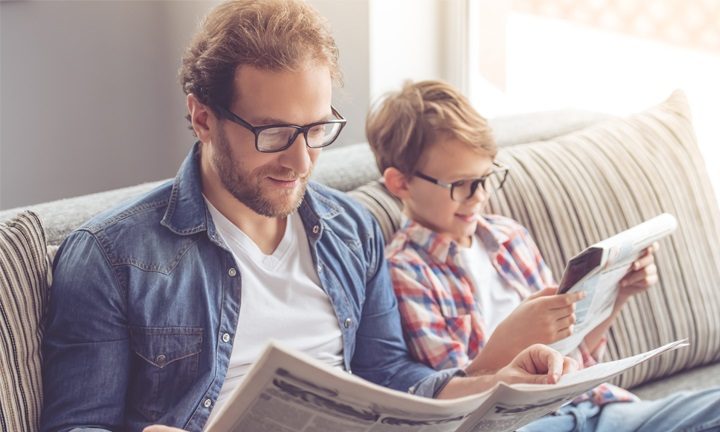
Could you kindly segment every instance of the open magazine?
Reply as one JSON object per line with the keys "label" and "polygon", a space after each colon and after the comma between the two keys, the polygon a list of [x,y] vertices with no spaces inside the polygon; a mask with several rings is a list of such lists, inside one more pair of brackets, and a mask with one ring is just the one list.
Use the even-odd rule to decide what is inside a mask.
{"label": "open magazine", "polygon": [[550,345],[565,355],[580,345],[585,336],[593,329],[609,317],[612,312],[618,292],[618,283],[627,272],[632,264],[640,255],[642,251],[660,239],[674,232],[677,226],[677,220],[670,214],[664,213],[587,248],[568,262],[559,286],[558,293],[585,291],[586,297],[576,303],[576,321],[572,335]]}
{"label": "open magazine", "polygon": [[327,365],[304,354],[271,342],[242,383],[234,392],[205,431],[212,432],[260,431],[267,432],[441,432],[500,431],[513,430],[557,409],[575,397],[629,368],[659,354],[688,345],[683,341],[677,341],[651,351],[621,360],[604,363],[563,376],[557,384],[536,385],[524,384],[508,385],[501,383],[484,393],[452,400],[436,400],[412,395],[384,388]]}

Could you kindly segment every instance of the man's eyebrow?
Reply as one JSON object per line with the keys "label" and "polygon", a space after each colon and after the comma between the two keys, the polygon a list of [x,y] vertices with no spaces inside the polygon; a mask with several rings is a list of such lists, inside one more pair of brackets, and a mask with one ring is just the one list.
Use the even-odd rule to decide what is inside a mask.
{"label": "man's eyebrow", "polygon": [[[277,124],[282,125],[291,125],[304,126],[289,122],[288,122],[278,118],[270,117],[262,117],[255,119],[250,123],[254,126],[260,126]],[[322,122],[333,119],[334,117],[332,113],[328,113],[328,114],[317,120],[305,124],[311,124],[315,123]]]}

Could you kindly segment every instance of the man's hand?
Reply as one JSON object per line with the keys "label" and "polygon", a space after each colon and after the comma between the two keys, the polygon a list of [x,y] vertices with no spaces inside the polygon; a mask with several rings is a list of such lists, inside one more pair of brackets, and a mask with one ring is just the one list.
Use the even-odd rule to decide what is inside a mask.
{"label": "man's hand", "polygon": [[555,384],[561,376],[579,369],[576,361],[568,357],[564,357],[556,351],[544,345],[536,344],[525,349],[516,356],[511,363],[501,369],[494,374],[482,375],[476,374],[469,370],[465,370],[469,376],[453,378],[437,396],[438,399],[448,399],[466,396],[486,391],[499,382],[504,382],[510,384],[522,383],[535,384]]}
{"label": "man's hand", "polygon": [[562,356],[560,353],[549,347],[540,344],[536,344],[527,348],[518,354],[509,365],[501,369],[496,375],[497,381],[511,384],[518,383],[541,384],[553,384],[557,383],[561,376],[577,370],[578,366],[577,362],[571,358]]}
{"label": "man's hand", "polygon": [[585,296],[585,292],[556,295],[557,287],[550,287],[537,292],[526,299],[504,320],[500,323],[478,356],[474,359],[469,368],[473,370],[487,370],[494,371],[509,363],[519,353],[524,349],[534,344],[549,344],[565,338],[571,335],[576,318],[574,312],[576,302]]}
{"label": "man's hand", "polygon": [[616,303],[616,309],[619,309],[628,299],[637,294],[645,291],[658,282],[657,269],[654,259],[654,254],[659,248],[659,244],[655,243],[644,250],[639,258],[632,264],[630,269],[619,283],[619,288]]}
{"label": "man's hand", "polygon": [[153,425],[147,427],[143,429],[143,432],[188,432],[181,429],[160,425]]}

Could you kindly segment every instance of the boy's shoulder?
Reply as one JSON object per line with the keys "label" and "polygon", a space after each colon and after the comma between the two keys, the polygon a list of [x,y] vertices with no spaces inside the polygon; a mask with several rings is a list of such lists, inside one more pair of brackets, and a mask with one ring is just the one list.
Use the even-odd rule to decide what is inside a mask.
{"label": "boy's shoulder", "polygon": [[[420,226],[416,223],[411,221],[402,226],[393,236],[387,244],[385,250],[386,259],[391,266],[422,265],[427,265],[428,258],[420,245],[432,240],[432,232],[426,228]],[[423,237],[418,240],[418,236]]]}
{"label": "boy's shoulder", "polygon": [[516,220],[502,215],[494,214],[485,214],[482,218],[484,227],[492,232],[493,235],[497,238],[513,238],[519,236],[523,236],[527,235],[528,231],[526,227]]}

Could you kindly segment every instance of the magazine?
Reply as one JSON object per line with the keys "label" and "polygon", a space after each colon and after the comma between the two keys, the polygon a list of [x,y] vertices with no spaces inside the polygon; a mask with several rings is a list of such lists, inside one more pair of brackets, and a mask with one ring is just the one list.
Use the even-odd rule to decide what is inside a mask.
{"label": "magazine", "polygon": [[618,283],[627,272],[634,261],[639,258],[643,250],[664,237],[674,232],[677,226],[677,221],[673,215],[664,213],[589,247],[571,259],[567,265],[559,286],[558,293],[575,292],[583,291],[587,294],[583,299],[577,302],[575,311],[576,319],[572,335],[549,346],[565,354],[575,349],[589,332],[609,317],[613,311],[618,291]]}
{"label": "magazine", "polygon": [[609,379],[625,370],[659,354],[688,345],[682,339],[645,353],[612,362],[604,363],[563,376],[557,384],[498,384],[488,391],[471,396],[450,400],[438,400],[416,396],[381,387],[274,342],[270,343],[260,358],[253,366],[241,385],[235,389],[206,430],[212,432],[260,431],[265,432],[443,432],[500,431],[513,430],[555,410],[578,395]]}

